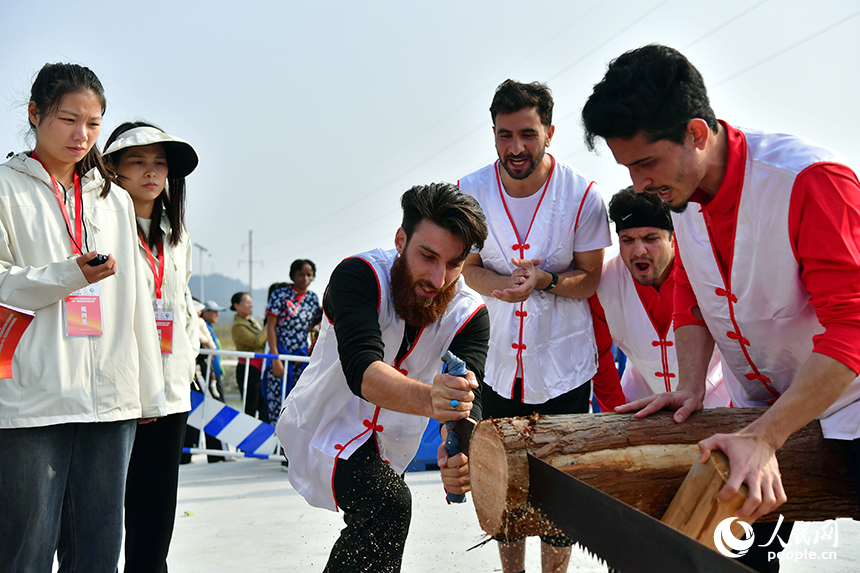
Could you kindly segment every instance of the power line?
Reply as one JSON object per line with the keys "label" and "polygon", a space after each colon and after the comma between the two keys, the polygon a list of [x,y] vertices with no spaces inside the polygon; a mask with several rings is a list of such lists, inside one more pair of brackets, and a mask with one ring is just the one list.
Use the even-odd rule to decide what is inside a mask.
{"label": "power line", "polygon": [[712,85],[711,88],[714,88],[726,83],[735,78],[795,48],[827,32],[860,15],[860,11],[853,13],[839,21],[832,24],[786,47],[731,75],[726,77]]}
{"label": "power line", "polygon": [[583,55],[552,76],[548,78],[547,82],[557,78],[564,74],[606,45],[620,36],[641,22],[644,17],[652,13],[672,0],[665,0],[652,7],[647,10],[624,27],[615,34],[603,42],[597,45],[591,50],[587,52]]}
{"label": "power line", "polygon": [[739,13],[730,19],[719,25],[682,48],[683,52],[715,33],[762,5],[768,2],[770,0],[762,0]]}
{"label": "power line", "polygon": [[[465,99],[448,113],[432,123],[430,127],[421,132],[406,143],[397,147],[397,151],[392,153],[376,164],[363,172],[359,177],[372,172],[423,137],[437,129],[438,125],[450,118],[462,109],[470,102],[483,95],[485,90]],[[604,3],[597,1],[583,12],[576,15],[569,24],[561,29],[552,37],[544,42],[512,66],[514,69],[537,54],[542,53],[545,47],[567,32],[571,28],[576,25],[581,25],[583,17],[592,12]],[[341,207],[338,211],[326,213],[326,218],[356,205],[379,192],[392,183],[424,165],[437,156],[446,149],[442,150],[414,165],[403,173],[352,202]],[[281,236],[261,242],[261,247],[287,238],[296,233],[310,229],[318,224],[320,220],[316,220],[303,227]],[[461,141],[487,125],[486,120],[453,142],[457,143]],[[342,185],[339,190],[348,189],[350,184]],[[670,0],[664,0],[663,5]]]}

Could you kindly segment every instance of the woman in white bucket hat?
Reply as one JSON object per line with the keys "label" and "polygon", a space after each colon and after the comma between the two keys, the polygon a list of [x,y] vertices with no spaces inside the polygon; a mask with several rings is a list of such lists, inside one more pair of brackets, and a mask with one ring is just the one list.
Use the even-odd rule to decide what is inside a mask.
{"label": "woman in white bucket hat", "polygon": [[195,372],[195,360],[199,347],[197,316],[188,286],[192,267],[190,238],[184,223],[185,197],[185,177],[195,169],[199,159],[191,145],[144,122],[127,122],[117,127],[107,140],[103,154],[106,166],[116,177],[117,182],[131,196],[137,221],[138,257],[146,272],[161,348],[167,415],[152,422],[138,427],[130,460],[125,499],[125,572],[143,572],[160,573],[167,570],[166,560],[174,527],[180,457],[190,404],[189,386]]}

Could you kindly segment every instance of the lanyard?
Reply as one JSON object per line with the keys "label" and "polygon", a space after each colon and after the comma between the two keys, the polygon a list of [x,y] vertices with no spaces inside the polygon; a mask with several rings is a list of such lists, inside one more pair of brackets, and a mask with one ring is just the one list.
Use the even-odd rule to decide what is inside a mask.
{"label": "lanyard", "polygon": [[[54,176],[48,173],[54,187],[55,194],[71,240],[73,254],[83,255],[80,245],[82,244],[82,220],[83,216],[82,197],[82,191],[80,177],[75,169],[74,176],[75,200],[76,215],[75,222],[75,232],[74,237],[72,234],[70,217],[59,185]],[[42,161],[38,157],[34,151],[31,156],[39,162],[47,172],[47,169]]]}
{"label": "lanyard", "polygon": [[165,262],[163,240],[159,238],[158,247],[158,266],[156,267],[154,258],[142,234],[139,235],[140,240],[148,259],[154,278],[156,301],[156,307],[159,311],[163,306],[163,300],[162,291],[164,275]]}

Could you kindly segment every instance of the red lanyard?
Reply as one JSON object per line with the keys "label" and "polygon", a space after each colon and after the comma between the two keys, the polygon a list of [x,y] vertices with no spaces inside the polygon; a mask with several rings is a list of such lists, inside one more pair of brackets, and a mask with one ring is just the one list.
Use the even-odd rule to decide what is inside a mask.
{"label": "red lanyard", "polygon": [[163,240],[159,238],[158,247],[158,264],[157,269],[154,258],[142,234],[138,234],[153,273],[154,278],[156,301],[156,308],[160,310],[163,305],[163,300],[162,291],[164,275],[165,261],[163,244]]}
{"label": "red lanyard", "polygon": [[[74,173],[75,203],[76,212],[75,225],[75,235],[72,237],[70,217],[59,185],[54,176],[48,173],[54,187],[55,194],[71,240],[73,254],[83,255],[80,245],[82,244],[82,216],[83,212],[82,201],[82,191],[80,178],[76,170]],[[31,156],[40,163],[47,172],[47,169],[42,161],[38,157],[34,151]]]}

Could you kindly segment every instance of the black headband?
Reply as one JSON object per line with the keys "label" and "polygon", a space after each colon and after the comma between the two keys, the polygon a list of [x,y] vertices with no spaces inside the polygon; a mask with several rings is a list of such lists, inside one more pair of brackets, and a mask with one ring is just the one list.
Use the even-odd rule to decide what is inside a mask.
{"label": "black headband", "polygon": [[614,221],[617,233],[626,229],[644,227],[653,227],[667,230],[671,232],[674,229],[670,214],[666,212],[658,213],[639,211],[635,211],[624,215]]}

